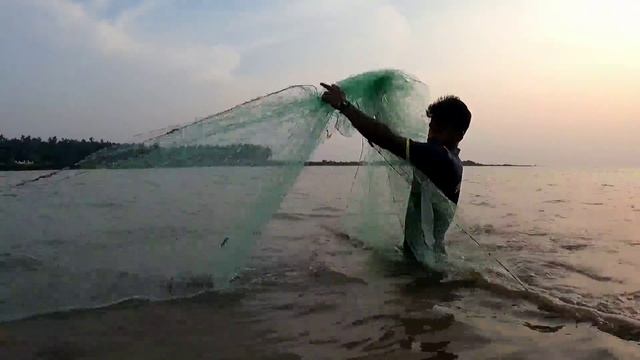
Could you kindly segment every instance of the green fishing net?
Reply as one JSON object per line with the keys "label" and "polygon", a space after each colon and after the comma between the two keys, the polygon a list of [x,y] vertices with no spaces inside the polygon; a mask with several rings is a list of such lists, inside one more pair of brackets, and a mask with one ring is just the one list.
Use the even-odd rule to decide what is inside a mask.
{"label": "green fishing net", "polygon": [[[250,101],[182,127],[175,128],[141,143],[106,149],[92,155],[80,163],[81,168],[104,168],[117,169],[193,167],[216,166],[220,167],[262,169],[251,173],[236,172],[231,182],[238,182],[240,177],[251,176],[257,180],[251,191],[244,191],[242,207],[232,211],[220,232],[226,234],[224,250],[212,254],[212,270],[217,278],[231,279],[251,250],[256,235],[278,209],[282,201],[316,148],[327,136],[337,132],[349,137],[355,132],[346,119],[320,100],[318,89],[312,86],[294,86]],[[346,231],[377,249],[389,249],[402,243],[411,182],[415,179],[420,187],[422,201],[413,201],[408,205],[421,208],[411,220],[412,248],[420,261],[432,266],[437,265],[432,250],[434,241],[441,241],[453,215],[454,205],[435,188],[426,177],[419,174],[407,163],[374,145],[363,142],[361,161],[365,164],[358,169],[349,200],[349,212],[344,221]],[[427,86],[408,75],[398,71],[386,70],[361,74],[347,79],[339,83],[353,104],[400,135],[419,141],[426,139],[427,121],[425,110],[429,96]]]}

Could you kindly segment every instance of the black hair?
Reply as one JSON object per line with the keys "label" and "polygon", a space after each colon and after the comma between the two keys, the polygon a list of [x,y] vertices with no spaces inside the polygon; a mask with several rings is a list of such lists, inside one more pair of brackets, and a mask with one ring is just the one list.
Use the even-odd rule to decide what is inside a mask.
{"label": "black hair", "polygon": [[448,95],[439,98],[433,103],[428,106],[426,113],[431,120],[430,126],[436,126],[441,129],[452,130],[461,134],[463,134],[469,129],[471,118],[471,114],[465,103],[456,96]]}

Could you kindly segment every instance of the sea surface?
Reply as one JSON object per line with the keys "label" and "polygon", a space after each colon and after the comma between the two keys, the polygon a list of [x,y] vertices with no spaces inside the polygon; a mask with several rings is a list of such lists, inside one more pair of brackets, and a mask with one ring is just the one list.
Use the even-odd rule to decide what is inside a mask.
{"label": "sea surface", "polygon": [[[219,168],[68,171],[18,187],[14,186],[43,172],[0,172],[0,358],[87,359],[148,359],[199,358],[228,359],[344,359],[349,358],[396,359],[640,359],[640,170],[473,167],[466,168],[457,218],[447,237],[449,255],[454,266],[444,280],[404,260],[394,247],[402,242],[402,232],[389,226],[387,249],[376,248],[345,230],[345,221],[355,209],[351,192],[356,167],[306,167],[255,241],[238,244],[232,233],[233,220],[257,210],[247,208],[261,191],[259,179],[265,174],[260,168]],[[231,284],[222,284],[216,274],[222,265],[236,264]],[[502,262],[525,286],[520,285],[498,262]]]}

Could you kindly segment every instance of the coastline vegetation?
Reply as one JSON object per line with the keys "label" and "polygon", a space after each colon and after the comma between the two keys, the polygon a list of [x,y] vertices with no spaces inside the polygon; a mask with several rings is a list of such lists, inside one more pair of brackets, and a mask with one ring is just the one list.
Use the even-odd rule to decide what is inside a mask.
{"label": "coastline vegetation", "polygon": [[[283,160],[272,159],[272,150],[266,147],[252,144],[234,144],[222,146],[202,145],[194,145],[175,147],[163,147],[156,144],[151,145],[135,144],[122,144],[101,140],[97,141],[92,138],[79,140],[51,137],[46,140],[36,137],[25,136],[9,139],[0,134],[0,171],[37,170],[53,170],[69,168],[112,168],[125,169],[159,167],[196,167],[219,166],[285,166],[293,163]],[[316,161],[296,162],[295,165],[314,166],[342,166],[385,165],[381,162],[320,160]],[[531,166],[506,164],[494,165],[479,163],[465,159],[463,166]]]}

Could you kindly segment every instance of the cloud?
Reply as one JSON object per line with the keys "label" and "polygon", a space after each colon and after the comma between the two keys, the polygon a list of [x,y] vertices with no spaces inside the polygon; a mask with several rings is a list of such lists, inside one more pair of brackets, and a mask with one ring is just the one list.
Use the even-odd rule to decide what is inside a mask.
{"label": "cloud", "polygon": [[[468,102],[474,114],[472,129],[464,144],[465,153],[480,161],[552,162],[560,151],[570,156],[591,155],[580,144],[607,143],[623,144],[610,156],[637,162],[637,145],[624,134],[635,133],[639,109],[633,100],[638,88],[638,23],[633,21],[635,12],[598,11],[609,6],[590,1],[593,6],[581,8],[580,17],[551,1],[534,2],[493,0],[482,2],[463,0],[458,2],[407,0],[331,0],[197,1],[175,0],[5,0],[0,2],[0,130],[7,135],[29,134],[43,136],[103,137],[119,141],[137,132],[149,131],[211,114],[245,100],[293,84],[316,84],[322,81],[336,81],[356,73],[379,68],[400,68],[427,82],[434,95],[454,93]],[[601,118],[606,118],[606,131],[602,131]]]}
{"label": "cloud", "polygon": [[247,26],[245,30],[254,33],[250,42],[241,48],[242,58],[238,73],[254,79],[257,75],[281,87],[291,83],[338,80],[350,75],[369,70],[388,67],[402,67],[410,61],[412,52],[415,47],[415,36],[407,18],[390,2],[351,1],[346,3],[337,1],[296,1],[285,5],[243,15],[239,21]]}
{"label": "cloud", "polygon": [[142,16],[152,8],[154,3],[147,1],[124,11],[113,20],[99,19],[96,14],[109,5],[106,1],[92,2],[93,13],[81,4],[67,0],[51,0],[43,2],[35,2],[34,5],[53,17],[56,25],[54,30],[51,34],[53,41],[72,42],[74,46],[93,48],[105,55],[158,68],[166,71],[188,73],[190,78],[197,81],[204,81],[227,80],[231,78],[231,74],[239,63],[240,58],[238,53],[232,48],[227,46],[177,45],[138,39],[128,30],[135,19]]}
{"label": "cloud", "polygon": [[265,6],[238,7],[208,3],[197,4],[172,1],[149,1],[89,0],[82,2],[67,0],[27,0],[13,2],[21,22],[3,26],[17,35],[12,35],[14,43],[24,43],[26,39],[39,39],[37,45],[11,52],[10,61],[19,62],[26,58],[46,58],[42,65],[17,72],[5,71],[23,91],[19,92],[5,84],[8,95],[3,111],[10,126],[4,127],[15,133],[57,134],[64,136],[89,136],[99,132],[106,137],[121,139],[133,132],[148,131],[213,113],[247,99],[296,83],[317,83],[321,81],[334,81],[362,71],[386,67],[402,67],[410,59],[415,37],[407,17],[388,1],[375,2],[356,0],[345,3],[341,1],[274,1]]}

